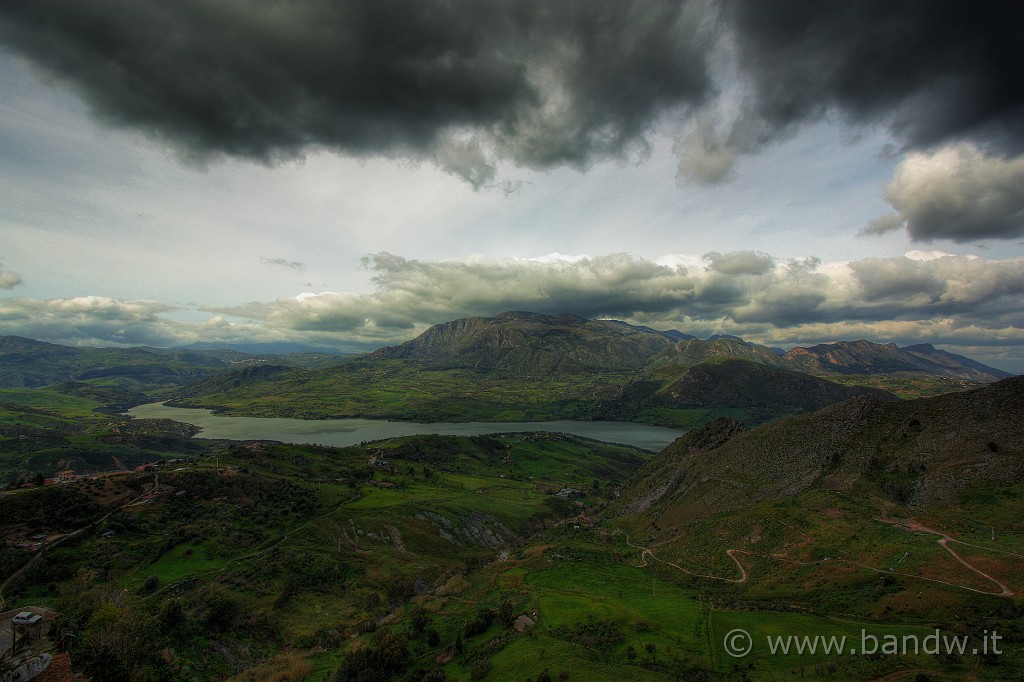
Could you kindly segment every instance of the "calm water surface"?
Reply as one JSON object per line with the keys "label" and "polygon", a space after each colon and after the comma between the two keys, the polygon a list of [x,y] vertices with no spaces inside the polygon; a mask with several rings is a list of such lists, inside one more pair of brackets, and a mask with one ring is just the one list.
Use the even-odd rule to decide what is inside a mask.
{"label": "calm water surface", "polygon": [[333,446],[348,446],[367,441],[401,436],[431,434],[470,436],[504,432],[544,431],[571,434],[608,442],[625,444],[653,451],[659,451],[686,431],[629,422],[595,422],[573,421],[520,422],[416,423],[365,419],[306,420],[287,418],[261,418],[214,415],[209,409],[179,408],[168,407],[160,403],[150,403],[133,408],[127,413],[138,418],[167,418],[201,427],[200,437],[216,439],[253,440],[274,440],[291,443],[303,443]]}

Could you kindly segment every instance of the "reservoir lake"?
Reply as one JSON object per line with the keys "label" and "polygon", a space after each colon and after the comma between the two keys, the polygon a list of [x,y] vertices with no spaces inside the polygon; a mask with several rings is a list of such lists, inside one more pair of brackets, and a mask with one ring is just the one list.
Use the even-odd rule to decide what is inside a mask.
{"label": "reservoir lake", "polygon": [[340,447],[356,445],[362,442],[402,436],[431,434],[468,436],[513,432],[550,432],[571,434],[606,442],[629,445],[650,451],[659,451],[687,431],[632,422],[592,421],[500,422],[421,423],[352,418],[319,420],[228,416],[218,415],[207,409],[169,407],[161,403],[149,403],[132,408],[126,413],[137,418],[165,418],[201,427],[202,431],[197,437],[215,439],[248,440],[272,440],[290,443],[314,444]]}

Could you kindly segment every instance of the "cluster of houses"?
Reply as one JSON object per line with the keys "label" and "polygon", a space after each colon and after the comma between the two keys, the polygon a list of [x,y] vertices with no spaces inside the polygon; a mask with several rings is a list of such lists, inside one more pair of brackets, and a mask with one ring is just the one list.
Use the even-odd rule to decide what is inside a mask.
{"label": "cluster of houses", "polygon": [[[166,459],[139,465],[130,470],[125,470],[91,474],[76,474],[74,470],[69,469],[56,472],[54,477],[43,479],[43,485],[58,485],[72,483],[76,481],[101,479],[105,477],[126,475],[132,473],[149,473],[168,466],[180,463],[181,459]],[[20,487],[32,487],[33,483],[25,483]]]}
{"label": "cluster of houses", "polygon": [[372,469],[381,470],[393,474],[397,473],[397,466],[392,463],[381,458],[380,453],[374,453],[368,458],[367,466]]}

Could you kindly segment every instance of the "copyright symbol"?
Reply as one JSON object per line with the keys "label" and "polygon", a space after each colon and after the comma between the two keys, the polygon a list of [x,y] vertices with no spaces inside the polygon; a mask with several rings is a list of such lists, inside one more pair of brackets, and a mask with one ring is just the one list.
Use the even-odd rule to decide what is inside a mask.
{"label": "copyright symbol", "polygon": [[740,629],[733,629],[726,634],[723,641],[723,645],[727,654],[736,658],[741,658],[746,656],[751,652],[753,644],[752,637],[746,630]]}

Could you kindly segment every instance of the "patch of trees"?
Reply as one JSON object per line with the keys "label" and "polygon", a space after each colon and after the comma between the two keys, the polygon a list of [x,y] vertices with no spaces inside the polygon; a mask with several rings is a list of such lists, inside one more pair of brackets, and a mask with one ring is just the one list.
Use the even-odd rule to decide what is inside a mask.
{"label": "patch of trees", "polygon": [[346,654],[344,661],[335,674],[335,680],[342,682],[357,680],[361,682],[373,682],[390,680],[405,669],[409,662],[410,655],[407,639],[385,628],[374,633],[370,643]]}
{"label": "patch of trees", "polygon": [[2,582],[22,567],[29,559],[32,555],[30,552],[3,544],[5,545],[0,545],[0,582]]}
{"label": "patch of trees", "polygon": [[438,436],[428,435],[404,440],[397,447],[387,451],[389,458],[428,463],[436,465],[442,465],[451,460],[466,448],[456,436]]}
{"label": "patch of trees", "polygon": [[467,639],[482,633],[488,629],[494,621],[497,615],[494,610],[486,608],[480,608],[477,612],[474,618],[466,623],[464,627],[464,633]]}
{"label": "patch of trees", "polygon": [[285,576],[275,607],[284,608],[295,596],[307,591],[327,593],[340,589],[348,580],[356,576],[360,572],[354,565],[321,555],[292,553],[290,552],[283,556],[282,560],[274,572]]}
{"label": "patch of trees", "polygon": [[875,454],[869,461],[866,473],[869,480],[880,488],[889,498],[898,503],[905,504],[912,502],[916,495],[919,482],[927,468],[922,464],[915,464],[909,462],[902,466],[898,463],[893,463]]}
{"label": "patch of trees", "polygon": [[6,495],[0,499],[0,518],[7,524],[23,523],[34,529],[51,529],[66,533],[87,525],[98,518],[103,512],[103,507],[86,494],[72,487],[62,486],[52,486],[16,495]]}
{"label": "patch of trees", "polygon": [[605,619],[600,620],[592,618],[587,621],[578,623],[574,626],[557,626],[552,629],[552,634],[557,637],[570,640],[588,647],[602,649],[608,649],[624,641],[625,637],[618,622]]}
{"label": "patch of trees", "polygon": [[187,495],[175,496],[168,510],[168,516],[178,520],[197,518],[209,514],[201,503],[218,499],[227,503],[226,510],[231,518],[238,520],[270,521],[293,514],[300,518],[307,518],[315,512],[318,506],[315,496],[307,490],[287,480],[269,479],[255,475],[239,474],[232,476],[218,476],[210,472],[186,472],[168,478],[168,482],[175,487],[185,491]]}
{"label": "patch of trees", "polygon": [[76,581],[63,589],[57,605],[58,615],[50,635],[68,647],[77,668],[82,670],[91,678],[117,682],[147,678],[147,668],[157,663],[160,649],[159,630],[156,618],[149,615],[146,608],[138,598],[116,588],[84,588],[84,581]]}

